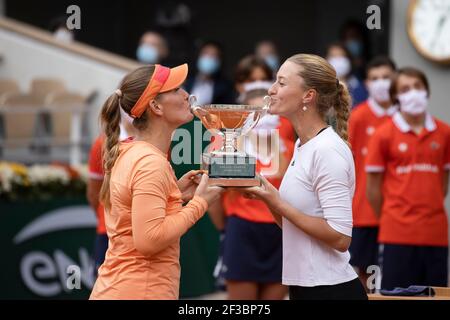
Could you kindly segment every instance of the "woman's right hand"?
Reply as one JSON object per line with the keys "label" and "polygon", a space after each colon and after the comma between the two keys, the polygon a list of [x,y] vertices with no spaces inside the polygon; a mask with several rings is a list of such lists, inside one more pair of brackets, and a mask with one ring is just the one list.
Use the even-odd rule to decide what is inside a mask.
{"label": "woman's right hand", "polygon": [[217,186],[212,186],[208,185],[209,178],[207,174],[203,174],[201,178],[200,182],[195,192],[195,195],[199,196],[205,200],[207,201],[208,205],[210,205],[219,199],[221,194],[225,189],[221,187]]}
{"label": "woman's right hand", "polygon": [[269,208],[274,206],[280,202],[280,195],[278,190],[261,174],[257,174],[257,175],[261,182],[261,186],[250,187],[244,188],[240,190],[244,193],[244,197],[251,199],[258,199],[264,201],[269,207]]}

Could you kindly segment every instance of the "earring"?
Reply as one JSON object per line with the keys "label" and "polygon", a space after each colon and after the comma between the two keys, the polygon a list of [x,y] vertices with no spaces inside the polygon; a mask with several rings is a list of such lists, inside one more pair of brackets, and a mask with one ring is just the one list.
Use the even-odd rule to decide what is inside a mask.
{"label": "earring", "polygon": [[306,105],[304,105],[302,109],[303,111],[307,111],[307,109],[308,109]]}

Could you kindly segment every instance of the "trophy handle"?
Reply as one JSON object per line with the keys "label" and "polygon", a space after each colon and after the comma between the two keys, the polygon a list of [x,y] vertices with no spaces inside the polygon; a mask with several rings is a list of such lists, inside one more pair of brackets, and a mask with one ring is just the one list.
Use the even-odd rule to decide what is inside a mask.
{"label": "trophy handle", "polygon": [[197,100],[195,95],[190,95],[188,99],[190,106],[191,111],[197,118],[201,120],[206,129],[210,130],[211,132],[216,133],[221,129],[223,125],[220,121],[220,118],[210,113],[206,110],[200,105],[198,105]]}
{"label": "trophy handle", "polygon": [[267,111],[270,109],[271,100],[271,96],[267,95],[266,96],[265,95],[263,99],[264,103],[264,107],[263,109]]}
{"label": "trophy handle", "polygon": [[192,113],[200,119],[203,117],[207,116],[207,112],[201,108],[202,107],[198,105],[196,96],[194,95],[190,95],[188,99],[188,100],[190,107]]}
{"label": "trophy handle", "polygon": [[[264,111],[258,114],[256,114],[255,112],[254,117],[257,117],[257,119],[254,119],[252,125],[248,126],[244,131],[243,129],[241,135],[246,135],[258,124],[259,120],[267,114],[270,108],[271,98],[269,95],[267,95],[263,97],[264,105],[262,109]],[[249,119],[245,120],[247,121],[251,120]]]}
{"label": "trophy handle", "polygon": [[190,107],[191,110],[194,115],[196,115],[196,113],[200,108],[197,103],[197,99],[195,95],[190,95],[188,99],[188,100]]}

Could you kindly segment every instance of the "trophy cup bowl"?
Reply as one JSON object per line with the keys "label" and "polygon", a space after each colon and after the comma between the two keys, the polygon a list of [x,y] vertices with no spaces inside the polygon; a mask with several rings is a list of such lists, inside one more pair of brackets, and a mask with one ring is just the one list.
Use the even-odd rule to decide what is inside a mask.
{"label": "trophy cup bowl", "polygon": [[251,105],[221,104],[197,105],[195,96],[190,96],[191,112],[201,120],[205,128],[212,133],[219,134],[223,140],[223,144],[221,149],[201,154],[201,169],[208,172],[210,184],[226,187],[247,187],[260,185],[260,181],[256,177],[256,158],[248,155],[244,152],[237,149],[237,140],[239,136],[247,135],[256,125],[260,118],[266,114],[269,108],[270,100],[269,96],[264,97],[264,106]]}

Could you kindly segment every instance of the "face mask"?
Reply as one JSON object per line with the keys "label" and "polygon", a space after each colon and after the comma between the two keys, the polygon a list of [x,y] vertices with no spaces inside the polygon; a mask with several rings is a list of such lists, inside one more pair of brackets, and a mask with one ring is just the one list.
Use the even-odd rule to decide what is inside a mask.
{"label": "face mask", "polygon": [[220,64],[219,60],[216,58],[208,56],[200,56],[197,62],[197,67],[200,72],[206,75],[211,75],[218,71]]}
{"label": "face mask", "polygon": [[72,41],[73,41],[73,33],[63,28],[59,28],[54,34],[55,39],[62,42],[68,43]]}
{"label": "face mask", "polygon": [[159,57],[158,56],[158,52],[155,47],[150,45],[144,44],[143,44],[138,47],[137,52],[137,58],[140,62],[148,64],[153,64],[157,62]]}
{"label": "face mask", "polygon": [[275,55],[267,55],[269,56],[265,56],[264,59],[267,64],[271,69],[273,71],[277,71],[279,66],[279,60],[277,56]]}
{"label": "face mask", "polygon": [[350,73],[351,67],[350,60],[346,57],[340,56],[338,57],[333,57],[329,58],[328,62],[333,66],[336,72],[338,78],[344,77],[348,75]]}
{"label": "face mask", "polygon": [[346,48],[349,50],[353,57],[357,57],[361,56],[362,52],[362,44],[360,41],[356,40],[351,40],[346,43]]}
{"label": "face mask", "polygon": [[391,80],[389,79],[379,79],[377,80],[369,81],[368,86],[369,95],[376,101],[379,102],[386,102],[390,100],[389,91],[390,86],[391,84]]}
{"label": "face mask", "polygon": [[261,130],[266,130],[268,131],[276,129],[279,125],[280,121],[280,119],[278,115],[273,115],[267,114],[259,120],[255,128],[256,131]]}
{"label": "face mask", "polygon": [[413,115],[417,115],[425,112],[428,106],[428,102],[427,91],[423,90],[418,90],[414,89],[405,93],[399,94],[398,98],[400,105],[400,110],[406,113]]}

